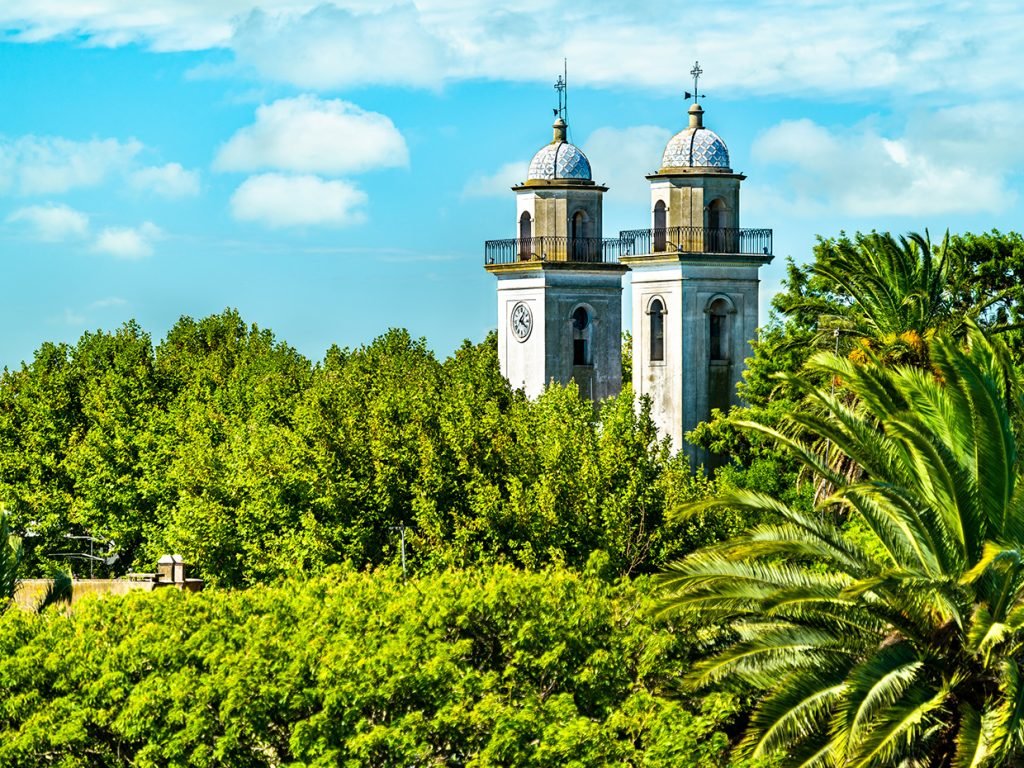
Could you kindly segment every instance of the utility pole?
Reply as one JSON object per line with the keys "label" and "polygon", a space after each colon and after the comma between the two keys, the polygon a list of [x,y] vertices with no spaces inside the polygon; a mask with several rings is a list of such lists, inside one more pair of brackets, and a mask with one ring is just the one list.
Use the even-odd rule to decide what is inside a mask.
{"label": "utility pole", "polygon": [[396,530],[400,532],[400,545],[401,561],[403,576],[403,580],[407,579],[406,560],[405,531],[404,523],[396,526],[391,526],[391,530]]}

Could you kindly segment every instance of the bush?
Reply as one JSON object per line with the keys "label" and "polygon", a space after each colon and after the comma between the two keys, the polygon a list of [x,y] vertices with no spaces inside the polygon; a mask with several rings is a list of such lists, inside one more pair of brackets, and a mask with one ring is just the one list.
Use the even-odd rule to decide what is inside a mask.
{"label": "bush", "polygon": [[37,617],[13,610],[0,618],[0,766],[273,766],[278,765],[411,766],[706,766],[726,763],[727,732],[738,701],[721,693],[696,703],[673,697],[674,683],[700,640],[696,629],[657,624],[651,617],[646,579],[612,584],[593,573],[603,567],[598,556],[586,574],[551,568],[531,573],[496,567],[444,573],[404,582],[394,569],[367,573],[337,567],[321,578],[241,591],[210,590],[193,596],[169,590],[82,602],[70,616],[52,612]]}

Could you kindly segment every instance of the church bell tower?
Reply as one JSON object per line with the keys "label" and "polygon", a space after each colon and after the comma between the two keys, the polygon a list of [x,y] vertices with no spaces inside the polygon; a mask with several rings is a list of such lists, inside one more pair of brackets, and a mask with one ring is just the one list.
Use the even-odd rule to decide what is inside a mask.
{"label": "church bell tower", "polygon": [[581,150],[567,140],[568,126],[565,120],[565,81],[561,76],[555,86],[560,96],[551,142],[540,149],[532,159],[526,180],[512,189],[516,197],[516,238],[488,241],[485,245],[485,269],[497,278],[498,350],[501,371],[515,388],[522,388],[530,398],[540,395],[551,380],[563,384],[574,380],[584,396],[596,401],[617,394],[621,388],[621,277],[628,268],[617,261],[619,240],[602,238],[602,197],[607,188],[594,183],[589,161]]}
{"label": "church bell tower", "polygon": [[688,111],[689,125],[673,137],[666,145],[658,172],[648,175],[651,192],[651,228],[621,232],[622,262],[632,269],[633,387],[637,396],[648,395],[652,402],[652,416],[663,434],[670,435],[674,449],[685,448],[684,435],[718,408],[724,410],[739,403],[736,388],[757,329],[759,268],[773,260],[771,229],[740,229],[740,186],[745,176],[732,170],[726,142],[704,125],[704,112],[696,94],[700,68],[695,63],[693,102]]}

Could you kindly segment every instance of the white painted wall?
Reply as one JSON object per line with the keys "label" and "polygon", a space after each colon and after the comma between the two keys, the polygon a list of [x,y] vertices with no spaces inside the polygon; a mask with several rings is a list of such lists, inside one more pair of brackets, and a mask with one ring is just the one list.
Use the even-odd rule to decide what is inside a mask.
{"label": "white painted wall", "polygon": [[[502,372],[514,387],[523,389],[529,397],[539,396],[551,380],[564,384],[574,379],[585,396],[598,400],[617,394],[621,389],[622,279],[624,269],[607,266],[592,271],[560,265],[538,265],[530,270],[497,272],[498,330],[498,353]],[[588,307],[591,323],[591,366],[573,367],[573,312],[580,304]],[[533,316],[533,326],[530,336],[521,342],[511,331],[511,312],[520,300],[530,306]]]}

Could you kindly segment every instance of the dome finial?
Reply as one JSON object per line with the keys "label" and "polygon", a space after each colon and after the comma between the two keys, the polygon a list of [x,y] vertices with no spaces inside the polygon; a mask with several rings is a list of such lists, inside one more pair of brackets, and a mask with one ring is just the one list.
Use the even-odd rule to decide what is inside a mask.
{"label": "dome finial", "polygon": [[703,128],[703,115],[704,111],[699,103],[695,103],[688,109],[689,119],[689,128],[694,129]]}
{"label": "dome finial", "polygon": [[557,78],[554,88],[558,93],[558,108],[555,114],[564,120],[567,107],[567,60],[563,59],[564,73]]}
{"label": "dome finial", "polygon": [[557,116],[553,124],[553,136],[552,143],[563,143],[567,141],[567,123],[560,117]]}

